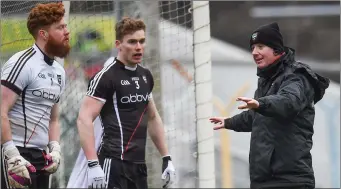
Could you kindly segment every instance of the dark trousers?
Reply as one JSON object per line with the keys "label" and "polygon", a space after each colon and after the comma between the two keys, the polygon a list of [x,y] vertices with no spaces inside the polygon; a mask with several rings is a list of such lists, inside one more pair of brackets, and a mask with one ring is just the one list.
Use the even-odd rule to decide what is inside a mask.
{"label": "dark trousers", "polygon": [[[30,175],[32,183],[29,187],[29,189],[48,189],[49,187],[49,174],[44,171],[40,170],[45,166],[47,162],[45,158],[45,156],[46,152],[41,150],[35,149],[25,148],[21,147],[17,147],[22,157],[31,163],[36,169],[36,173],[30,173]],[[3,189],[7,189],[9,188],[8,184],[9,184],[7,176],[7,165],[5,161],[3,150],[1,145],[1,188]]]}
{"label": "dark trousers", "polygon": [[[263,189],[313,189],[315,188],[311,186],[282,186],[284,187],[280,186],[278,187],[265,188]],[[261,189],[262,189],[264,188],[260,188]]]}
{"label": "dark trousers", "polygon": [[138,164],[130,162],[119,160],[121,159],[109,158],[99,156],[99,161],[102,168],[104,172],[107,182],[108,186],[107,188],[114,189],[146,189],[148,188],[147,179],[147,169],[146,164]]}
{"label": "dark trousers", "polygon": [[[255,186],[251,184],[251,189],[313,189],[315,188],[314,185],[304,184],[278,184],[275,186],[259,186],[255,187]],[[274,185],[273,183],[272,185]]]}

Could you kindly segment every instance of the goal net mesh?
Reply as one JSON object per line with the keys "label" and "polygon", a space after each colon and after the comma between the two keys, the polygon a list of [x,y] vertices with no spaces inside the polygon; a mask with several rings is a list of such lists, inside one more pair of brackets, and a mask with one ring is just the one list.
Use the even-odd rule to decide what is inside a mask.
{"label": "goal net mesh", "polygon": [[[195,108],[195,88],[193,80],[194,69],[193,52],[193,35],[192,26],[191,1],[165,1],[161,2],[153,1],[140,1],[134,2],[124,1],[120,2],[108,1],[70,1],[67,21],[71,39],[72,50],[69,57],[62,61],[67,74],[66,89],[60,101],[61,140],[63,160],[58,171],[52,176],[51,187],[66,187],[71,172],[74,167],[80,148],[79,138],[76,125],[76,120],[81,101],[85,94],[89,78],[102,67],[104,62],[111,56],[116,56],[117,52],[114,47],[115,37],[114,27],[117,19],[127,16],[143,19],[147,26],[147,45],[143,65],[151,70],[155,80],[153,95],[160,114],[164,123],[168,147],[176,169],[177,178],[174,187],[183,188],[187,187],[192,188],[196,187],[197,181],[197,175],[196,152],[197,148]],[[34,41],[27,31],[26,24],[28,13],[37,3],[46,3],[46,1],[1,1],[0,48],[1,52],[0,59],[2,65],[15,53],[33,45]],[[148,170],[148,182],[150,188],[161,188],[161,171],[162,161],[159,153],[149,137],[146,148],[146,158]]]}

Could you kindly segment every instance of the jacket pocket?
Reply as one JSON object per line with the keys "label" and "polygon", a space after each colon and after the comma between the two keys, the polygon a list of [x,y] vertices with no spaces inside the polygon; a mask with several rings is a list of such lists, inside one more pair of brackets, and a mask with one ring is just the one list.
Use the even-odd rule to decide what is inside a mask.
{"label": "jacket pocket", "polygon": [[274,160],[274,158],[275,148],[272,146],[270,146],[266,149],[257,149],[257,152],[253,152],[253,154],[250,158],[250,173],[251,181],[262,182],[267,180],[272,177],[274,173],[272,169],[272,164]]}
{"label": "jacket pocket", "polygon": [[272,178],[276,172],[275,171],[273,168],[273,165],[275,161],[275,155],[276,151],[274,147],[273,146],[272,151],[269,162],[270,174]]}

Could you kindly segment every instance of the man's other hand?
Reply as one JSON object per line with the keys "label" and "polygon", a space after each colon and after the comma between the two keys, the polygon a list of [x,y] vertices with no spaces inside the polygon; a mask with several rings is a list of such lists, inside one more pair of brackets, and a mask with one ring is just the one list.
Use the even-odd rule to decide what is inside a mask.
{"label": "man's other hand", "polygon": [[256,100],[251,98],[243,97],[239,97],[238,96],[237,101],[242,101],[246,103],[246,104],[238,106],[238,109],[255,109],[259,107],[259,102]]}
{"label": "man's other hand", "polygon": [[21,156],[18,150],[14,144],[13,141],[8,141],[10,142],[5,143],[3,149],[5,157],[5,161],[7,165],[7,172],[9,184],[10,187],[17,188],[25,188],[25,187],[30,185],[31,183],[30,173],[36,172],[36,170],[34,166],[29,162]]}
{"label": "man's other hand", "polygon": [[51,141],[48,146],[49,146],[50,152],[50,153],[45,156],[45,157],[47,161],[47,165],[42,169],[51,174],[56,172],[60,164],[61,155],[61,151],[60,147],[59,142],[55,141]]}
{"label": "man's other hand", "polygon": [[225,128],[224,124],[224,120],[227,118],[219,117],[212,117],[209,119],[211,123],[216,124],[213,128],[215,130],[217,130]]}

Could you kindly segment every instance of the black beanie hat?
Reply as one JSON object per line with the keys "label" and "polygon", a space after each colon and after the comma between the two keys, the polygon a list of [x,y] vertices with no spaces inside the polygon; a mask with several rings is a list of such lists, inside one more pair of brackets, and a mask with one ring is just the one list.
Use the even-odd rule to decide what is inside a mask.
{"label": "black beanie hat", "polygon": [[252,34],[250,40],[250,48],[251,48],[253,44],[260,43],[272,48],[273,49],[277,52],[279,52],[279,53],[284,51],[283,38],[280,32],[280,30],[278,24],[275,22],[270,24],[264,25],[255,30]]}

